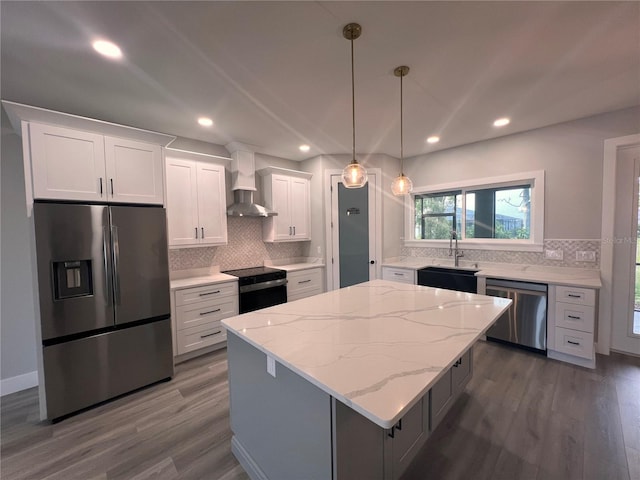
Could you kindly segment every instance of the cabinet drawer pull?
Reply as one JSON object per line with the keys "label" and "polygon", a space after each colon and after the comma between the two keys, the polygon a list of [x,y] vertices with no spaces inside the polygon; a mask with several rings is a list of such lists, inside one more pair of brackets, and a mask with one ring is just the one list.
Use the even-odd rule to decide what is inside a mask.
{"label": "cabinet drawer pull", "polygon": [[395,427],[394,425],[390,430],[388,434],[389,437],[394,438],[395,436],[395,431],[394,433]]}
{"label": "cabinet drawer pull", "polygon": [[220,312],[222,310],[219,308],[211,311],[201,312],[200,311],[200,316],[208,315],[208,314]]}
{"label": "cabinet drawer pull", "polygon": [[402,273],[394,272],[394,275],[397,276],[404,276],[404,274]]}
{"label": "cabinet drawer pull", "polygon": [[402,419],[400,419],[396,425],[397,430],[402,430]]}
{"label": "cabinet drawer pull", "polygon": [[102,198],[103,192],[103,181],[102,177],[99,178],[100,184],[100,195]]}
{"label": "cabinet drawer pull", "polygon": [[457,360],[453,366],[455,368],[456,368],[462,365],[462,359],[458,359],[460,360]]}
{"label": "cabinet drawer pull", "polygon": [[195,238],[198,239],[198,230],[196,226],[195,229]]}
{"label": "cabinet drawer pull", "polygon": [[201,227],[201,238],[204,239],[205,237],[204,231],[204,227]]}
{"label": "cabinet drawer pull", "polygon": [[200,297],[219,293],[220,293],[220,290],[217,290],[217,291],[202,293],[199,294]]}
{"label": "cabinet drawer pull", "polygon": [[214,336],[221,333],[221,331],[219,331],[209,334],[205,335],[201,335],[201,337],[199,338],[203,339],[209,337]]}
{"label": "cabinet drawer pull", "polygon": [[567,318],[575,320],[579,320],[582,318],[579,316],[571,315],[567,315]]}
{"label": "cabinet drawer pull", "polygon": [[306,279],[308,280],[299,281],[298,284],[302,284],[311,282],[311,279]]}
{"label": "cabinet drawer pull", "polygon": [[575,342],[570,340],[567,340],[567,343],[578,346],[580,346],[580,343],[579,342]]}
{"label": "cabinet drawer pull", "polygon": [[571,298],[582,298],[582,295],[580,294],[574,294],[568,293],[567,296]]}
{"label": "cabinet drawer pull", "polygon": [[113,178],[110,179],[111,190],[111,194],[113,197],[114,193]]}

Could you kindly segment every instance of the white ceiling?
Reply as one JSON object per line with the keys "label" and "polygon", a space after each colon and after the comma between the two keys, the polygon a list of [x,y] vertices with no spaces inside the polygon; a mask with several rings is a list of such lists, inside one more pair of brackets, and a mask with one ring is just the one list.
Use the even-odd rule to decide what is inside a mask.
{"label": "white ceiling", "polygon": [[[405,157],[640,104],[640,2],[124,2],[15,2],[1,1],[1,94],[3,99],[224,145],[232,140],[257,145],[262,153],[298,160],[324,153],[350,153],[352,140],[351,119],[350,46],[342,35],[343,25],[354,21],[362,24],[363,34],[355,43],[357,151],[399,155],[399,79],[393,75],[394,67],[405,64],[412,69],[404,81],[404,135]],[[108,61],[94,53],[89,42],[99,36],[120,44],[126,58],[120,62]],[[215,126],[206,130],[195,123],[201,114],[214,118]],[[491,125],[500,116],[512,117],[512,124],[500,130]],[[430,134],[439,134],[443,140],[433,147],[424,142]],[[301,153],[297,147],[304,142],[312,146],[310,153]]]}

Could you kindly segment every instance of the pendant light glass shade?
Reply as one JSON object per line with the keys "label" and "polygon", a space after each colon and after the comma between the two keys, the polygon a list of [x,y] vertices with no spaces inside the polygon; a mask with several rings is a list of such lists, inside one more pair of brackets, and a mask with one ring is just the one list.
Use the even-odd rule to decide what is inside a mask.
{"label": "pendant light glass shade", "polygon": [[392,183],[391,188],[393,194],[397,196],[406,195],[412,192],[413,188],[413,184],[410,178],[401,173],[398,177],[396,177]]}
{"label": "pendant light glass shade", "polygon": [[403,87],[402,89],[403,84],[402,80],[409,72],[409,66],[399,66],[394,71],[395,76],[400,77],[400,151],[401,171],[399,176],[394,179],[391,186],[392,193],[396,196],[406,195],[412,192],[413,188],[413,184],[409,177],[403,174]]}
{"label": "pendant light glass shade", "polygon": [[342,176],[343,183],[346,188],[361,188],[367,183],[368,179],[368,175],[366,170],[363,166],[356,162],[350,164],[345,167],[343,171]]}
{"label": "pendant light glass shade", "polygon": [[342,175],[343,184],[347,188],[361,188],[367,183],[368,177],[366,169],[356,161],[355,138],[355,91],[354,68],[354,57],[353,40],[357,39],[361,34],[362,30],[360,25],[356,23],[350,23],[343,28],[343,37],[350,41],[351,47],[351,70],[352,102],[352,123],[353,139],[352,162],[344,168]]}

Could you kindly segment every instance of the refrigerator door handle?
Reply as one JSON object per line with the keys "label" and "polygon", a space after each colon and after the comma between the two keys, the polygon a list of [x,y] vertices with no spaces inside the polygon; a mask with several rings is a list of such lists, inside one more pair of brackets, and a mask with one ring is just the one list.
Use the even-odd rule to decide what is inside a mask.
{"label": "refrigerator door handle", "polygon": [[106,226],[103,226],[103,259],[105,280],[105,284],[104,288],[105,294],[105,304],[110,305],[112,301],[111,298],[111,281],[109,272],[108,257],[109,253],[108,244],[108,231]]}
{"label": "refrigerator door handle", "polygon": [[116,305],[120,304],[119,267],[118,263],[119,261],[119,251],[118,230],[118,226],[111,226],[112,257],[113,267],[113,273],[114,296],[114,304]]}

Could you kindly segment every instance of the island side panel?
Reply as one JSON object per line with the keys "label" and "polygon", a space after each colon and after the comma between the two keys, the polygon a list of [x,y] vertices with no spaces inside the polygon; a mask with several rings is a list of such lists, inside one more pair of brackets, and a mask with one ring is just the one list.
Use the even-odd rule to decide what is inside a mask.
{"label": "island side panel", "polygon": [[271,376],[267,371],[266,355],[229,330],[227,339],[231,428],[234,434],[233,443],[234,453],[252,479],[290,480],[309,479],[332,479],[331,399],[329,395],[280,364],[276,364],[276,377]]}

